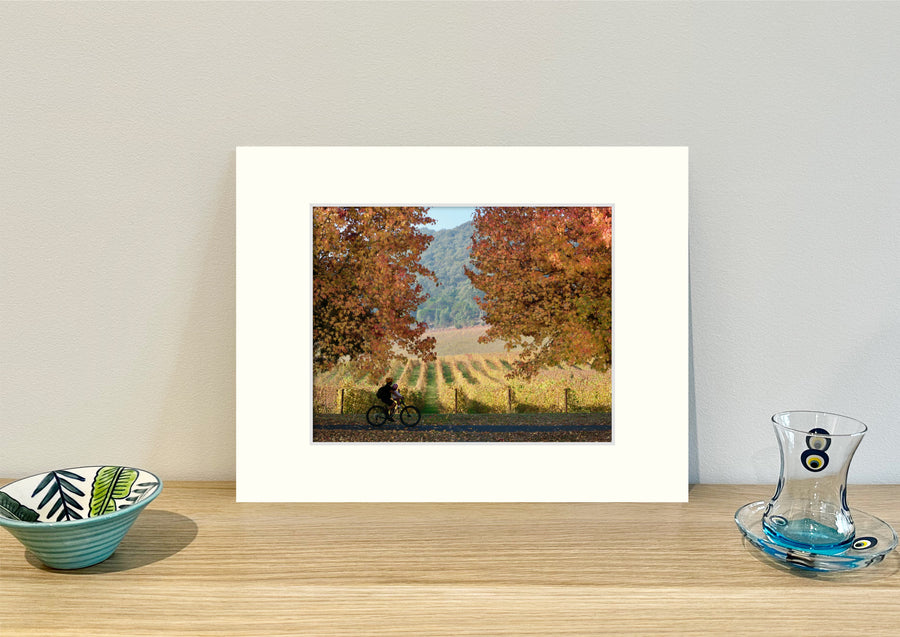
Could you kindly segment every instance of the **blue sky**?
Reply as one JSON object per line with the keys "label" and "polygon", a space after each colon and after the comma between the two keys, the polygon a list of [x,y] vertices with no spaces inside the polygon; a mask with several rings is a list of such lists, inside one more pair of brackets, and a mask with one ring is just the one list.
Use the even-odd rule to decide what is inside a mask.
{"label": "blue sky", "polygon": [[437,230],[450,228],[454,228],[470,220],[474,214],[475,207],[429,207],[428,215],[436,220],[436,224],[425,226],[430,230]]}

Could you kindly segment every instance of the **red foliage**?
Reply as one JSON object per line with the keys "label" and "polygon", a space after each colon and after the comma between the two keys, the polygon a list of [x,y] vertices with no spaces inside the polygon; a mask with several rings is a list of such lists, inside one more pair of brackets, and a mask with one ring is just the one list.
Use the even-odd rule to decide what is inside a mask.
{"label": "red foliage", "polygon": [[425,299],[422,288],[416,281],[417,274],[434,279],[434,273],[420,265],[419,258],[432,239],[415,227],[434,222],[427,214],[427,207],[316,207],[313,211],[313,334],[314,370],[327,370],[342,361],[354,361],[359,369],[374,375],[383,374],[399,349],[426,360],[433,359],[434,338],[423,336],[427,325],[415,321],[415,310]]}
{"label": "red foliage", "polygon": [[511,375],[529,378],[545,367],[561,363],[588,364],[601,372],[611,365],[612,264],[611,259],[612,229],[612,209],[607,207],[524,208],[486,207],[477,209],[474,218],[475,228],[470,256],[472,267],[465,270],[473,285],[485,295],[477,301],[490,328],[479,340],[483,342],[498,339],[505,341],[507,348],[522,347],[521,355]]}

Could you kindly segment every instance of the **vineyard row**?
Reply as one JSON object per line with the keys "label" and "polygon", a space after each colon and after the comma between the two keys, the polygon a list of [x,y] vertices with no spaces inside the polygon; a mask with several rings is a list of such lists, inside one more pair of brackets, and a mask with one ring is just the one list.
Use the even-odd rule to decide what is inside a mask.
{"label": "vineyard row", "polygon": [[[391,372],[407,402],[418,406],[425,412],[440,413],[606,412],[611,410],[611,391],[610,374],[574,366],[562,365],[542,371],[530,381],[510,380],[505,375],[510,371],[514,354],[481,355],[468,354],[443,357],[430,364],[412,360],[395,364]],[[364,413],[375,401],[376,384],[356,381],[342,369],[314,378],[314,413]]]}

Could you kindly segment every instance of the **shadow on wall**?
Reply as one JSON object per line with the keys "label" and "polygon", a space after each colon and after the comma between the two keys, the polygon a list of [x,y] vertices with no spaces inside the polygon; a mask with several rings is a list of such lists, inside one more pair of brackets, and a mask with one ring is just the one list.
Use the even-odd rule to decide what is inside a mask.
{"label": "shadow on wall", "polygon": [[[157,438],[147,447],[152,450],[144,463],[170,475],[170,479],[210,479],[231,480],[235,478],[235,293],[235,156],[233,151],[227,162],[223,164],[221,180],[214,190],[216,197],[198,203],[205,224],[196,245],[199,260],[194,265],[193,297],[187,300],[180,333],[176,335],[169,386],[165,388],[154,428]],[[182,450],[173,455],[173,448]]]}
{"label": "shadow on wall", "polygon": [[854,465],[850,472],[850,480],[855,483],[894,484],[900,481],[900,468],[895,459],[895,450],[900,439],[897,426],[900,409],[900,395],[896,390],[900,380],[900,323],[893,315],[886,317],[880,329],[871,331],[863,347],[855,347],[842,365],[834,370],[829,386],[823,388],[821,399],[823,410],[839,413],[862,420],[869,430],[855,455]]}

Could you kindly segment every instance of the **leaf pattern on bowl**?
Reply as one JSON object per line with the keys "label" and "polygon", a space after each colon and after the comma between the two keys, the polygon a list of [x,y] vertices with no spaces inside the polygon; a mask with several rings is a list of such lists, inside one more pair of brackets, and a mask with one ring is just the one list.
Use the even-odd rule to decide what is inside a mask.
{"label": "leaf pattern on bowl", "polygon": [[125,498],[125,503],[119,505],[119,509],[127,508],[142,499],[145,494],[155,489],[160,483],[152,480],[151,482],[138,483],[135,488],[132,489],[130,497]]}
{"label": "leaf pattern on bowl", "polygon": [[125,499],[129,497],[132,487],[138,476],[137,470],[125,467],[105,466],[99,469],[94,479],[91,496],[89,516],[94,517],[116,511],[116,500]]}
{"label": "leaf pattern on bowl", "polygon": [[83,511],[83,506],[70,494],[74,493],[79,496],[86,495],[80,489],[71,482],[72,480],[85,481],[84,477],[66,470],[50,471],[41,481],[32,494],[32,498],[46,488],[47,491],[37,508],[39,511],[52,501],[55,501],[48,513],[44,515],[49,521],[59,512],[56,521],[83,519],[83,515],[78,511]]}
{"label": "leaf pattern on bowl", "polygon": [[3,492],[0,492],[0,516],[7,517],[17,520],[29,522],[37,522],[39,517],[38,512],[20,503],[14,498]]}

